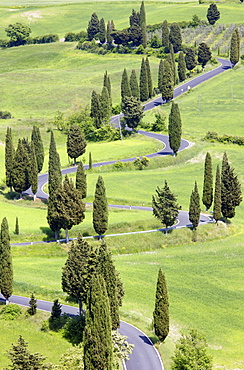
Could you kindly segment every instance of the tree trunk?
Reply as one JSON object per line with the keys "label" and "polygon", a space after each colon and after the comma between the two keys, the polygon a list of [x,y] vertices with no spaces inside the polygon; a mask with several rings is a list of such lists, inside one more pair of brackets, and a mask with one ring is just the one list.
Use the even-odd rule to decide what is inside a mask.
{"label": "tree trunk", "polygon": [[55,231],[55,240],[57,241],[59,235],[59,231],[57,228]]}
{"label": "tree trunk", "polygon": [[36,199],[36,194],[34,194],[33,196],[33,200],[35,203]]}
{"label": "tree trunk", "polygon": [[80,317],[82,312],[83,313],[82,305],[82,301],[79,299],[78,298],[79,309],[79,313]]}
{"label": "tree trunk", "polygon": [[76,166],[76,158],[74,158],[74,166]]}
{"label": "tree trunk", "polygon": [[68,245],[69,241],[68,228],[65,229],[66,235],[66,242]]}

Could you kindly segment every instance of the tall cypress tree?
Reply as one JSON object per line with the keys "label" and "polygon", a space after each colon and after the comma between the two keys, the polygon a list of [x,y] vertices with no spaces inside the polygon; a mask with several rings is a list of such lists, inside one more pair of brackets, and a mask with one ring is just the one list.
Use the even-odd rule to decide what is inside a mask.
{"label": "tall cypress tree", "polygon": [[72,297],[78,300],[80,311],[80,315],[82,310],[82,304],[87,302],[87,297],[88,291],[90,287],[91,279],[95,272],[97,268],[97,255],[93,247],[83,240],[81,235],[78,235],[77,241],[73,241],[70,248],[68,252],[68,256],[64,266],[62,270],[62,287],[63,291],[67,293]]}
{"label": "tall cypress tree", "polygon": [[153,321],[154,329],[155,333],[161,342],[163,342],[166,338],[169,332],[169,307],[167,287],[165,277],[160,267],[158,274],[157,284],[156,291],[155,308],[153,314]]}
{"label": "tall cypress tree", "polygon": [[93,90],[91,98],[91,107],[90,116],[93,118],[94,124],[96,128],[100,128],[102,124],[102,113],[100,100],[100,96]]}
{"label": "tall cypress tree", "polygon": [[26,190],[30,187],[29,170],[29,168],[30,158],[23,145],[21,140],[19,139],[17,148],[15,153],[12,170],[12,183],[15,191],[19,193],[21,198],[21,193]]}
{"label": "tall cypress tree", "polygon": [[231,37],[230,48],[230,60],[233,65],[237,64],[239,60],[240,50],[240,41],[238,29],[234,30]]}
{"label": "tall cypress tree", "polygon": [[177,103],[172,102],[171,111],[169,117],[168,131],[170,148],[171,148],[175,156],[177,153],[180,147],[181,143],[181,137],[182,129],[181,118],[179,108]]}
{"label": "tall cypress tree", "polygon": [[216,174],[215,185],[214,200],[213,213],[213,217],[215,220],[217,224],[221,217],[221,181],[220,170],[219,165],[217,165]]}
{"label": "tall cypress tree", "polygon": [[145,62],[147,74],[148,86],[148,96],[150,99],[153,95],[153,90],[152,79],[151,74],[149,60],[147,56]]}
{"label": "tall cypress tree", "polygon": [[202,201],[206,208],[206,211],[211,207],[213,199],[213,184],[212,165],[212,161],[211,156],[208,151],[205,158],[204,178],[203,187],[203,192]]}
{"label": "tall cypress tree", "polygon": [[164,72],[162,82],[162,100],[167,102],[173,99],[174,89],[174,81],[173,79],[171,67],[168,61],[166,60],[164,63]]}
{"label": "tall cypress tree", "polygon": [[162,92],[163,81],[164,69],[164,61],[165,60],[161,59],[160,60],[158,71],[158,89],[161,94]]}
{"label": "tall cypress tree", "polygon": [[148,81],[146,65],[144,58],[142,58],[140,73],[140,99],[142,102],[147,100],[149,95],[148,90]]}
{"label": "tall cypress tree", "polygon": [[86,175],[84,169],[83,164],[84,163],[80,162],[77,169],[76,176],[76,190],[77,188],[80,192],[82,199],[85,198],[86,198],[87,192],[87,186]]}
{"label": "tall cypress tree", "polygon": [[31,140],[34,144],[38,171],[40,173],[43,167],[44,159],[44,147],[43,142],[41,136],[39,127],[35,126],[33,126],[33,128],[31,136]]}
{"label": "tall cypress tree", "polygon": [[144,22],[141,27],[142,43],[143,47],[146,48],[147,46],[147,37],[146,26]]}
{"label": "tall cypress tree", "polygon": [[91,41],[99,32],[99,20],[96,13],[94,12],[91,17],[90,21],[89,21],[87,30],[88,40]]}
{"label": "tall cypress tree", "polygon": [[186,49],[185,58],[186,68],[190,71],[194,69],[197,64],[195,56],[195,52],[193,48],[188,48]]}
{"label": "tall cypress tree", "polygon": [[35,202],[36,195],[38,188],[38,169],[36,157],[34,143],[32,140],[31,145],[31,150],[30,161],[29,176],[31,187],[32,192],[34,195],[34,200]]}
{"label": "tall cypress tree", "polygon": [[37,301],[34,295],[34,293],[32,293],[30,299],[29,303],[29,307],[27,311],[31,316],[32,314],[32,316],[36,314],[37,306]]}
{"label": "tall cypress tree", "polygon": [[101,18],[99,22],[99,37],[100,43],[104,44],[106,40],[106,30],[105,23],[103,18]]}
{"label": "tall cypress tree", "polygon": [[7,302],[9,298],[12,294],[13,288],[13,276],[12,259],[11,252],[10,239],[8,223],[6,217],[4,217],[1,224],[0,247],[0,289],[1,293],[5,298]]}
{"label": "tall cypress tree", "polygon": [[109,76],[107,72],[107,70],[104,75],[103,87],[104,86],[108,87],[107,88],[110,99],[111,99],[111,85]]}
{"label": "tall cypress tree", "polygon": [[[197,182],[195,180],[195,185],[193,190],[191,194],[190,200],[189,211],[189,219],[192,224],[193,231],[195,231],[199,223],[200,217],[200,210],[201,212],[200,205],[200,198],[197,186]],[[195,238],[194,242],[196,240]]]}
{"label": "tall cypress tree", "polygon": [[103,240],[99,248],[98,257],[98,270],[101,275],[104,279],[107,292],[109,300],[111,320],[112,326],[112,330],[116,330],[120,326],[119,311],[118,290],[116,272],[111,253],[108,249],[106,244]]}
{"label": "tall cypress tree", "polygon": [[104,184],[103,178],[99,174],[98,179],[96,185],[94,200],[93,205],[93,226],[95,231],[99,236],[103,235],[106,231],[108,226],[108,207],[106,195],[106,190]]}
{"label": "tall cypress tree", "polygon": [[107,26],[107,32],[106,34],[107,42],[110,48],[112,46],[113,40],[112,36],[111,35],[112,30],[111,23],[112,22],[108,21]]}
{"label": "tall cypress tree", "polygon": [[86,322],[84,334],[84,370],[92,370],[96,369],[105,370],[113,370],[112,351],[111,322],[108,297],[103,277],[95,274],[92,279],[91,285],[89,290],[87,302],[86,318]]}
{"label": "tall cypress tree", "polygon": [[8,127],[7,130],[5,144],[5,166],[6,180],[6,184],[9,188],[10,186],[10,192],[12,192],[13,181],[12,180],[12,172],[14,160],[15,152],[12,140],[12,133],[11,128]]}
{"label": "tall cypress tree", "polygon": [[162,46],[168,48],[169,46],[169,28],[167,20],[165,20],[162,24]]}
{"label": "tall cypress tree", "polygon": [[72,124],[69,129],[68,131],[67,138],[67,153],[69,157],[74,159],[74,165],[76,165],[76,159],[80,156],[85,153],[87,143],[85,139],[84,135],[79,125],[75,124]]}
{"label": "tall cypress tree", "polygon": [[182,42],[181,30],[178,24],[178,23],[175,22],[170,25],[169,42],[173,45],[174,51],[174,52],[178,52],[181,48]]}
{"label": "tall cypress tree", "polygon": [[177,81],[176,68],[175,60],[174,51],[173,45],[170,42],[170,57],[169,59],[172,71],[173,81],[174,79],[174,85],[175,85]]}
{"label": "tall cypress tree", "polygon": [[182,51],[179,53],[178,64],[178,71],[179,81],[182,82],[186,79],[186,66],[184,54]]}
{"label": "tall cypress tree", "polygon": [[102,91],[100,98],[101,111],[102,115],[102,122],[104,123],[108,123],[109,120],[111,115],[111,106],[110,99],[107,87],[105,86],[103,86]]}
{"label": "tall cypress tree", "polygon": [[131,94],[134,98],[135,97],[139,99],[140,98],[140,94],[139,89],[137,78],[135,70],[133,69],[130,76],[130,84]]}
{"label": "tall cypress tree", "polygon": [[235,208],[240,204],[242,200],[241,185],[236,174],[234,172],[234,168],[231,168],[229,164],[228,159],[226,151],[223,156],[222,164],[221,181],[221,209],[222,213],[225,218],[233,218],[235,215]]}
{"label": "tall cypress tree", "polygon": [[142,44],[144,48],[147,46],[147,42],[146,25],[146,15],[144,1],[142,1],[140,8],[139,17],[140,25],[142,33]]}
{"label": "tall cypress tree", "polygon": [[131,92],[129,82],[127,71],[125,68],[122,75],[121,86],[121,99],[123,104],[124,99],[126,96],[129,97],[131,96]]}

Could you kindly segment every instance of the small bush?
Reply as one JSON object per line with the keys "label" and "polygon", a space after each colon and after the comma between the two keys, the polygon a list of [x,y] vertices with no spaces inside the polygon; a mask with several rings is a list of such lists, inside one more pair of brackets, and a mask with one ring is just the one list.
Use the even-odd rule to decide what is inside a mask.
{"label": "small bush", "polygon": [[83,333],[85,325],[85,319],[83,316],[79,317],[81,316],[77,317],[69,318],[64,327],[64,332],[63,334],[64,338],[65,338],[74,345],[77,345],[82,342],[83,338]]}
{"label": "small bush", "polygon": [[10,112],[6,111],[0,111],[0,119],[8,119],[12,118],[12,116]]}
{"label": "small bush", "polygon": [[133,163],[136,168],[136,169],[141,170],[142,170],[149,165],[149,159],[147,157],[143,156],[142,158],[137,157],[134,161]]}
{"label": "small bush", "polygon": [[4,306],[0,312],[0,318],[6,320],[14,320],[20,316],[22,312],[21,307],[17,305],[11,303],[5,306]]}

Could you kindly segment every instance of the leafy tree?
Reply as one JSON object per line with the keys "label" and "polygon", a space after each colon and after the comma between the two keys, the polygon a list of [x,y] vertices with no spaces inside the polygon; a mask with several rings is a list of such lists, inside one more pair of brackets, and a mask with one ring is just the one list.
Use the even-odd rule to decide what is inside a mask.
{"label": "leafy tree", "polygon": [[8,356],[12,364],[8,366],[8,369],[15,370],[43,370],[47,368],[43,364],[44,359],[45,361],[45,357],[44,357],[38,353],[35,353],[31,354],[28,349],[28,343],[24,340],[22,336],[20,334],[17,345],[12,344],[12,349],[8,351]]}
{"label": "leafy tree", "polygon": [[88,40],[91,41],[92,41],[92,39],[96,37],[96,36],[99,32],[99,20],[96,13],[94,12],[91,17],[90,21],[89,21],[87,30]]}
{"label": "leafy tree", "polygon": [[147,75],[148,87],[148,96],[150,99],[153,95],[153,91],[152,78],[151,74],[149,60],[147,56],[145,62]]}
{"label": "leafy tree", "polygon": [[240,52],[240,38],[238,29],[234,29],[236,30],[232,33],[230,45],[230,60],[233,65],[237,64],[239,60]]}
{"label": "leafy tree", "polygon": [[35,126],[33,126],[31,137],[31,140],[34,144],[36,158],[38,170],[38,173],[40,173],[43,167],[44,159],[44,149],[43,142],[41,136],[39,127]]}
{"label": "leafy tree", "polygon": [[100,102],[102,117],[102,121],[103,123],[107,123],[109,121],[111,114],[111,101],[109,95],[108,90],[106,86],[103,86],[102,91],[100,98]]}
{"label": "leafy tree", "polygon": [[84,334],[84,370],[91,370],[95,369],[106,370],[112,370],[112,351],[111,322],[109,306],[109,301],[103,277],[95,274],[93,277],[88,294],[86,316],[86,324]]}
{"label": "leafy tree", "polygon": [[169,28],[167,20],[165,20],[162,24],[162,46],[168,48],[169,46]]}
{"label": "leafy tree", "polygon": [[206,208],[207,211],[211,206],[213,201],[213,184],[212,165],[212,161],[211,156],[208,151],[205,158],[204,178],[203,187],[203,192],[202,201]]}
{"label": "leafy tree", "polygon": [[77,169],[76,176],[76,189],[78,189],[80,191],[82,199],[86,198],[87,192],[87,186],[86,175],[84,169],[83,164],[84,163],[80,162]]}
{"label": "leafy tree", "polygon": [[19,139],[17,148],[15,153],[12,170],[12,183],[15,191],[19,193],[21,198],[21,193],[26,190],[30,187],[29,170],[29,156],[24,147],[21,140]]}
{"label": "leafy tree", "polygon": [[[189,211],[189,219],[192,224],[192,228],[194,232],[195,231],[199,223],[200,217],[200,210],[201,212],[200,205],[200,198],[197,186],[197,182],[195,180],[195,185],[193,190],[191,194],[190,200]],[[193,240],[196,241],[196,240],[195,236]]]}
{"label": "leafy tree", "polygon": [[9,188],[10,186],[10,191],[12,192],[13,181],[12,178],[12,172],[14,160],[15,152],[12,140],[12,133],[11,128],[8,127],[7,130],[5,144],[5,166],[6,180],[6,184]]}
{"label": "leafy tree", "polygon": [[37,304],[37,300],[36,300],[34,295],[32,292],[31,297],[29,303],[29,307],[27,311],[31,316],[32,314],[32,316],[36,314]]}
{"label": "leafy tree", "polygon": [[93,118],[94,124],[97,129],[101,127],[102,123],[102,115],[100,98],[99,94],[98,94],[93,90],[91,98],[91,107],[90,116]]}
{"label": "leafy tree", "polygon": [[220,13],[218,9],[216,4],[215,3],[211,3],[208,8],[207,13],[207,18],[210,25],[214,25],[216,21],[220,18]]}
{"label": "leafy tree", "polygon": [[79,125],[75,124],[73,124],[69,129],[67,137],[67,153],[69,157],[74,159],[74,165],[76,165],[76,159],[80,156],[85,153],[85,151],[87,143],[84,137],[84,135]]}
{"label": "leafy tree", "polygon": [[105,242],[102,242],[99,248],[98,257],[98,271],[104,279],[107,292],[109,300],[110,311],[112,330],[116,330],[120,326],[119,311],[118,291],[116,271],[112,258],[111,252],[109,251]]}
{"label": "leafy tree", "polygon": [[130,86],[131,94],[132,96],[137,98],[138,99],[140,98],[140,94],[139,89],[137,78],[135,70],[133,69],[130,76]]}
{"label": "leafy tree", "polygon": [[62,306],[58,301],[58,299],[55,299],[53,304],[50,318],[50,321],[53,321],[60,318],[62,313]]}
{"label": "leafy tree", "polygon": [[164,68],[164,61],[165,60],[161,59],[160,60],[158,71],[158,89],[161,94],[162,91],[163,82]]}
{"label": "leafy tree", "polygon": [[147,100],[149,96],[148,87],[148,82],[147,69],[146,64],[144,58],[142,58],[140,74],[140,99],[142,102]]}
{"label": "leafy tree", "polygon": [[130,128],[135,129],[138,125],[143,116],[143,109],[140,103],[137,98],[133,97],[125,97],[124,102],[122,107],[122,111],[124,115],[123,119],[125,124],[126,125]]}
{"label": "leafy tree", "polygon": [[101,18],[99,22],[99,39],[101,44],[104,44],[106,40],[106,30],[105,23],[103,18]]}
{"label": "leafy tree", "polygon": [[178,212],[181,208],[177,202],[177,198],[176,197],[171,191],[168,185],[166,180],[164,186],[162,189],[158,187],[157,187],[155,197],[153,194],[152,199],[152,201],[153,215],[160,220],[162,224],[166,225],[166,232],[168,227],[173,226],[176,221],[178,216]]}
{"label": "leafy tree", "polygon": [[206,43],[203,42],[199,44],[198,49],[198,63],[202,65],[202,68],[204,68],[207,63],[211,58],[212,54],[210,50],[210,49]]}
{"label": "leafy tree", "polygon": [[188,334],[183,334],[176,345],[175,352],[173,358],[172,370],[212,370],[212,358],[208,355],[207,350],[207,344],[205,338],[201,335],[195,330],[190,330]]}
{"label": "leafy tree", "polygon": [[68,256],[62,271],[62,287],[63,291],[67,293],[72,297],[78,300],[80,311],[80,316],[82,311],[82,304],[87,302],[87,296],[90,285],[91,279],[95,272],[97,268],[97,255],[93,247],[83,240],[81,235],[78,235],[77,241],[73,241],[70,248],[68,252]]}
{"label": "leafy tree", "polygon": [[131,40],[131,36],[127,29],[125,29],[121,31],[114,30],[111,32],[111,36],[114,40],[114,43],[118,45],[122,45],[124,46],[128,45],[129,41]]}
{"label": "leafy tree", "polygon": [[31,28],[18,22],[14,24],[10,24],[5,30],[6,33],[9,38],[10,36],[10,40],[9,45],[12,46],[17,46],[26,44],[28,38],[31,32]]}
{"label": "leafy tree", "polygon": [[188,48],[186,49],[185,58],[186,68],[190,71],[194,69],[197,63],[196,61],[195,54],[195,50],[194,52],[193,48]]}
{"label": "leafy tree", "polygon": [[174,82],[172,74],[172,70],[170,65],[168,61],[166,60],[164,63],[164,72],[162,82],[162,100],[167,102],[173,99],[174,87]]}
{"label": "leafy tree", "polygon": [[217,224],[221,217],[221,181],[220,170],[219,165],[217,165],[216,174],[215,185],[214,200],[213,213],[213,217],[215,220]]}
{"label": "leafy tree", "polygon": [[15,228],[15,232],[13,232],[17,235],[19,235],[19,224],[18,217],[16,217]]}
{"label": "leafy tree", "polygon": [[236,174],[234,172],[234,168],[230,167],[226,151],[223,156],[222,164],[221,181],[221,209],[222,213],[225,218],[233,218],[235,215],[235,208],[240,204],[242,200],[241,191],[241,185]]}
{"label": "leafy tree", "polygon": [[122,75],[121,86],[121,94],[122,104],[124,101],[125,97],[130,97],[131,95],[131,91],[130,87],[129,82],[127,71],[125,68]]}
{"label": "leafy tree", "polygon": [[9,298],[12,294],[13,286],[13,274],[12,259],[11,252],[10,239],[8,223],[6,217],[4,217],[1,224],[0,247],[0,289],[1,293],[5,298],[7,302]]}
{"label": "leafy tree", "polygon": [[170,26],[169,40],[172,45],[173,45],[174,51],[175,53],[179,51],[181,49],[182,41],[181,30],[178,24],[178,23],[173,22]]}
{"label": "leafy tree", "polygon": [[172,102],[171,109],[169,116],[168,132],[169,136],[169,143],[170,147],[176,156],[179,149],[181,144],[181,140],[182,126],[180,113],[179,108],[177,103]]}
{"label": "leafy tree", "polygon": [[116,330],[115,330],[113,331],[112,332],[113,352],[114,367],[115,369],[119,368],[121,361],[125,360],[123,361],[129,360],[129,355],[132,353],[134,345],[130,343],[127,342],[127,337],[122,335]]}
{"label": "leafy tree", "polygon": [[155,333],[159,339],[160,342],[163,342],[166,338],[169,332],[169,307],[167,287],[165,277],[160,267],[158,274],[155,303],[155,308],[153,314],[153,321],[154,329]]}
{"label": "leafy tree", "polygon": [[182,82],[186,79],[186,66],[184,54],[182,51],[179,53],[178,64],[178,71],[179,81]]}
{"label": "leafy tree", "polygon": [[104,184],[103,178],[99,174],[98,179],[96,185],[94,200],[93,205],[93,226],[95,231],[99,236],[103,235],[106,231],[108,226],[108,207],[106,195],[106,190]]}
{"label": "leafy tree", "polygon": [[29,178],[31,186],[32,193],[34,194],[34,199],[35,201],[37,191],[38,189],[38,169],[36,157],[34,144],[35,143],[31,142],[31,154],[29,159],[30,161],[29,174]]}

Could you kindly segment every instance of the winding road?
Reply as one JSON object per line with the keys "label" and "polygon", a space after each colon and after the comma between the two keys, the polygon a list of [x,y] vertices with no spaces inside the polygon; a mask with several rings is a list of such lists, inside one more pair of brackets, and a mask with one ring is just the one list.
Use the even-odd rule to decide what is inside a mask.
{"label": "winding road", "polygon": [[[163,370],[163,364],[157,351],[148,337],[138,329],[127,323],[121,322],[120,332],[128,337],[128,341],[135,345],[134,349],[129,361],[126,362],[125,369],[130,370]],[[200,75],[175,88],[174,93],[174,98],[188,91],[198,85],[219,74],[232,67],[231,63],[226,60],[218,58],[221,65],[213,70]],[[168,136],[159,134],[142,131],[138,131],[139,133],[156,139],[164,143],[164,148],[159,152],[147,155],[150,158],[155,156],[172,154],[172,151],[169,146]],[[43,187],[48,181],[48,174],[41,174],[39,177],[37,197],[41,199],[47,199],[48,195],[43,191]],[[188,212],[180,211],[178,224],[173,227],[177,228],[190,226],[188,215]],[[161,97],[158,97],[144,105],[144,112],[164,103]],[[12,296],[10,301],[21,305],[28,305],[29,298],[16,296]],[[38,308],[47,311],[51,310],[52,303],[50,302],[38,300]],[[70,306],[62,305],[63,312],[74,315],[78,314],[78,309]],[[151,207],[132,207],[120,205],[114,205],[110,207],[129,208],[147,210],[151,210]],[[97,167],[115,163],[118,160],[114,160],[93,164],[93,167]],[[76,171],[78,167],[73,167],[62,170],[62,174],[68,174]],[[191,144],[187,141],[182,139],[180,150],[188,148]],[[121,115],[118,115],[111,118],[111,123],[118,125]],[[205,223],[210,221],[208,217],[209,216],[201,215],[200,223]],[[130,158],[121,160],[124,162],[132,161],[136,158]],[[30,188],[25,194],[32,195]]]}

